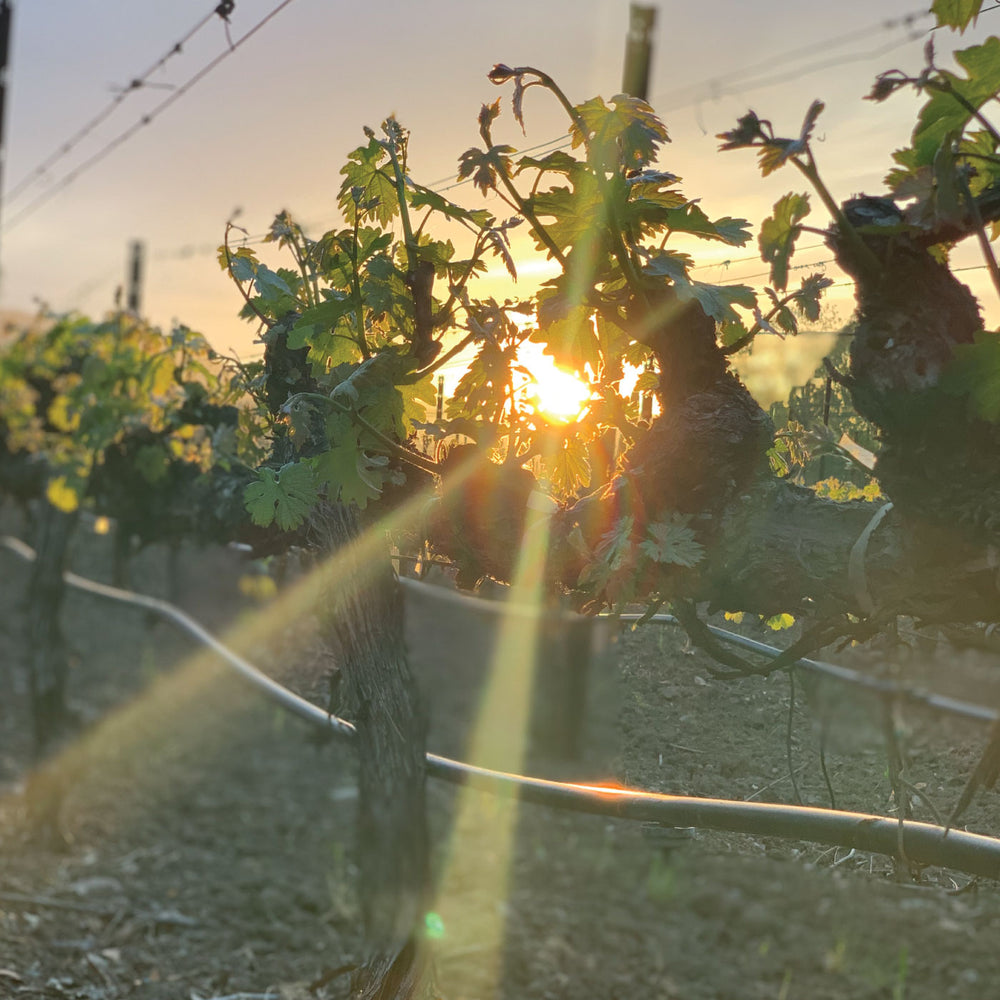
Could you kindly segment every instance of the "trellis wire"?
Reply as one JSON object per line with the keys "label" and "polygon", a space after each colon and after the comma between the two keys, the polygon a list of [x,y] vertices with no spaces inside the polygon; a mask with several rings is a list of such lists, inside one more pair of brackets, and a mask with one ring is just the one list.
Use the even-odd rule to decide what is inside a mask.
{"label": "trellis wire", "polygon": [[[581,783],[568,783],[490,770],[430,753],[426,755],[428,775],[489,793],[566,810],[677,827],[687,826],[732,832],[812,841],[894,856],[901,845],[909,861],[958,869],[972,875],[1000,878],[1000,839],[928,824],[866,814],[808,807],[673,795]],[[227,647],[187,613],[167,601],[116,588],[69,572],[63,578],[74,589],[154,612],[211,649],[243,679],[291,713],[327,733],[351,740],[356,731],[352,724],[330,714],[282,686]],[[0,545],[25,560],[33,562],[36,553],[19,539],[3,536]]]}

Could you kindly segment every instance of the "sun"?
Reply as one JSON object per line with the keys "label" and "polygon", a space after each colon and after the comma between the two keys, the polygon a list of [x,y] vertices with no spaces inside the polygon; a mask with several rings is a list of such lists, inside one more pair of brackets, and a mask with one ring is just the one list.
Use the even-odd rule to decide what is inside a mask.
{"label": "sun", "polygon": [[526,394],[540,413],[552,421],[559,423],[567,423],[579,418],[591,397],[591,387],[571,372],[557,366],[551,357],[543,354],[540,348],[535,345],[522,345],[519,351],[519,360],[530,373],[533,381],[526,387]]}

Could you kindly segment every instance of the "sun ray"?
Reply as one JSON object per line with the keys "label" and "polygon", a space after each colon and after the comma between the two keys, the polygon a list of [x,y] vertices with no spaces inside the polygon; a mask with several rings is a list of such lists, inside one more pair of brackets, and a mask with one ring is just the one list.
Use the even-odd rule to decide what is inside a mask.
{"label": "sun ray", "polygon": [[[439,882],[434,923],[442,940],[442,957],[446,962],[450,953],[462,953],[471,948],[477,952],[476,982],[468,984],[490,995],[496,990],[500,975],[511,870],[514,854],[518,803],[515,797],[490,796],[465,786],[459,793],[449,846]],[[541,618],[502,614],[487,680],[465,759],[475,765],[516,773],[522,772],[527,748]],[[523,536],[509,599],[512,605],[539,607],[542,598],[544,569],[549,541],[549,514],[531,509]]]}

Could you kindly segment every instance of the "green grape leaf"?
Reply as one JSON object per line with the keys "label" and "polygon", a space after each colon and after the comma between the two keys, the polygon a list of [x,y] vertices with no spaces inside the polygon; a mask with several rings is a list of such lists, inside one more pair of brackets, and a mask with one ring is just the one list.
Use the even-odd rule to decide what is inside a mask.
{"label": "green grape leaf", "polygon": [[[558,187],[538,193],[528,200],[530,209],[545,222],[545,227],[552,239],[560,249],[577,245],[594,235],[598,227],[602,226],[605,215],[604,198],[597,179],[592,173],[582,173],[572,188]],[[540,250],[546,247],[536,236],[536,242]]]}
{"label": "green grape leaf", "polygon": [[535,169],[543,173],[548,172],[562,173],[572,180],[587,168],[574,157],[563,150],[557,149],[540,158],[523,156],[518,162],[515,176],[528,169]]}
{"label": "green grape leaf", "polygon": [[277,299],[283,296],[294,298],[293,292],[282,275],[269,269],[265,264],[259,264],[254,275],[254,281],[257,291],[266,299]]}
{"label": "green grape leaf", "polygon": [[819,319],[821,306],[820,301],[824,290],[834,284],[833,279],[820,273],[814,273],[801,280],[800,289],[795,293],[794,303],[808,321],[815,322]]}
{"label": "green grape leaf", "polygon": [[591,484],[591,468],[587,446],[578,434],[565,434],[551,459],[546,462],[550,482],[555,492],[568,497],[581,487],[585,488]]}
{"label": "green grape leaf", "polygon": [[654,561],[688,567],[696,565],[704,556],[704,547],[697,541],[693,530],[689,527],[690,515],[682,515],[674,513],[667,522],[653,522],[648,525],[649,538],[640,543],[640,550]]}
{"label": "green grape leaf", "polygon": [[[517,274],[515,262],[509,247],[509,239],[507,235],[508,224],[503,227],[490,228],[487,234],[490,247],[495,256],[499,256],[512,280],[517,281]],[[472,265],[477,269],[486,270],[481,258],[477,258]]]}
{"label": "green grape leaf", "polygon": [[1000,334],[983,332],[977,335],[974,344],[957,345],[954,350],[954,357],[943,373],[940,382],[942,389],[949,394],[967,397],[969,409],[984,420],[1000,424]]}
{"label": "green grape leaf", "polygon": [[570,130],[574,149],[587,143],[596,166],[607,169],[619,165],[629,169],[641,169],[655,158],[660,145],[670,141],[665,125],[645,101],[629,95],[620,94],[611,99],[611,108],[599,97],[577,106],[576,111],[583,128],[574,120]]}
{"label": "green grape leaf", "polygon": [[762,259],[771,264],[771,280],[776,289],[784,290],[787,285],[789,260],[794,250],[794,243],[802,231],[798,224],[810,211],[808,194],[788,193],[775,203],[772,215],[762,223],[759,238],[759,243]]}
{"label": "green grape leaf", "polygon": [[301,524],[319,498],[312,467],[307,463],[288,463],[276,472],[266,467],[258,471],[258,480],[249,484],[244,491],[244,502],[254,524],[265,527],[274,522],[283,530],[292,530]]}
{"label": "green grape leaf", "polygon": [[623,327],[598,313],[596,317],[596,325],[600,354],[603,360],[602,380],[615,382],[623,376],[622,362],[631,342],[631,337]]}
{"label": "green grape leaf", "polygon": [[218,260],[222,270],[229,270],[240,281],[247,282],[253,279],[257,263],[257,259],[253,249],[246,247],[231,249],[223,245],[218,248]]}
{"label": "green grape leaf", "polygon": [[[335,496],[343,503],[356,503],[360,509],[366,508],[368,500],[379,498],[381,482],[372,474],[380,467],[376,461],[368,458],[359,447],[356,434],[352,440],[350,436],[341,437],[341,442],[329,448],[321,454],[308,460],[315,471],[315,478],[319,484],[328,486],[331,496]],[[387,460],[380,456],[383,465]]]}
{"label": "green grape leaf", "polygon": [[444,272],[445,266],[453,258],[455,251],[454,245],[450,240],[444,241],[439,241],[423,239],[417,248],[416,253],[420,260],[429,262],[434,265],[436,271],[439,275]]}
{"label": "green grape leaf", "polygon": [[493,215],[486,209],[468,210],[454,203],[431,189],[409,182],[410,193],[409,198],[410,205],[413,209],[428,208],[452,219],[470,222],[480,229],[486,229],[493,221]]}
{"label": "green grape leaf", "polygon": [[983,0],[934,0],[930,10],[936,17],[939,26],[946,26],[963,32],[971,24],[976,22]]}
{"label": "green grape leaf", "polygon": [[241,252],[239,252],[232,256],[230,268],[231,272],[236,279],[241,282],[252,282],[255,276],[258,264],[252,255],[245,255]]}
{"label": "green grape leaf", "polygon": [[382,143],[372,137],[367,146],[360,146],[348,155],[348,160],[340,172],[344,177],[339,195],[338,204],[349,223],[366,218],[374,218],[384,227],[400,212],[397,191],[386,151]]}
{"label": "green grape leaf", "polygon": [[646,262],[641,269],[644,274],[656,277],[666,277],[676,282],[687,280],[687,269],[692,266],[693,260],[688,254],[664,250],[652,250],[641,254],[646,258]]}
{"label": "green grape leaf", "polygon": [[303,311],[288,332],[287,343],[289,349],[298,349],[309,345],[319,332],[334,330],[341,318],[354,313],[355,303],[350,296],[345,295],[341,297],[331,297],[326,301]]}
{"label": "green grape leaf", "polygon": [[737,318],[723,321],[720,326],[719,335],[720,342],[723,347],[729,347],[743,340],[749,336],[750,330],[744,322]]}
{"label": "green grape leaf", "polygon": [[757,320],[762,332],[774,334],[778,334],[775,324],[785,333],[794,335],[799,332],[798,322],[793,312],[785,305],[781,301],[773,289],[769,287],[764,290],[773,304],[773,313],[769,322],[763,316],[759,316]]}
{"label": "green grape leaf", "polygon": [[403,398],[397,386],[387,380],[364,384],[361,398],[358,405],[358,413],[379,432],[401,439],[406,439],[406,430],[403,420]]}
{"label": "green grape leaf", "polygon": [[400,436],[404,439],[409,436],[416,423],[425,419],[429,409],[433,408],[436,398],[435,375],[430,374],[416,382],[399,384],[398,388],[402,401],[403,434]]}
{"label": "green grape leaf", "polygon": [[511,145],[494,146],[487,152],[474,147],[467,150],[459,157],[458,179],[463,180],[471,177],[475,186],[479,188],[484,196],[491,190],[496,188],[498,170],[510,174],[510,154],[517,152]]}
{"label": "green grape leaf", "polygon": [[703,239],[718,241],[735,246],[744,246],[750,239],[752,234],[748,220],[725,217],[712,221],[695,201],[691,201],[678,208],[665,210],[662,214],[663,224],[672,231],[685,232]]}
{"label": "green grape leaf", "polygon": [[636,379],[633,391],[638,392],[655,392],[659,386],[660,382],[660,374],[654,371],[643,371]]}
{"label": "green grape leaf", "polygon": [[758,156],[760,168],[763,176],[767,176],[784,165],[790,159],[805,152],[819,115],[825,109],[825,103],[815,99],[807,111],[798,139],[771,139],[761,146]]}
{"label": "green grape leaf", "polygon": [[[354,230],[330,231],[315,244],[313,254],[318,270],[330,283],[334,289],[345,290],[352,288],[356,266],[359,270],[365,262],[380,254],[392,245],[393,233],[362,225],[355,236]],[[333,289],[322,289],[320,293],[328,297],[333,294]]]}
{"label": "green grape leaf", "polygon": [[394,277],[402,277],[402,273],[397,269],[391,258],[388,254],[379,254],[374,256],[368,261],[366,269],[368,276],[380,282],[387,282]]}
{"label": "green grape leaf", "polygon": [[720,322],[733,321],[739,322],[739,316],[732,306],[739,305],[752,310],[756,304],[756,295],[752,287],[741,285],[715,285],[693,281],[677,281],[676,286],[679,297],[683,300],[696,299],[706,314]]}
{"label": "green grape leaf", "polygon": [[460,379],[451,397],[447,402],[448,415],[459,418],[464,417],[492,421],[501,411],[506,401],[505,387],[508,379],[508,364],[511,359],[496,343],[486,340]]}
{"label": "green grape leaf", "polygon": [[974,170],[964,171],[970,193],[976,198],[986,190],[994,188],[1000,183],[1000,160],[997,156],[998,141],[987,129],[981,129],[966,133],[955,152],[956,162],[961,165],[967,163],[974,166]]}
{"label": "green grape leaf", "polygon": [[353,316],[350,314],[340,320],[332,330],[313,328],[311,334],[308,330],[302,331],[304,342],[311,346],[309,359],[325,367],[335,368],[342,364],[358,362],[360,352],[355,338]]}
{"label": "green grape leaf", "polygon": [[635,559],[635,545],[631,538],[635,518],[629,515],[621,518],[603,535],[595,550],[594,561],[585,567],[581,575],[580,584],[594,587],[598,591],[605,589],[615,576],[625,570],[630,570]]}

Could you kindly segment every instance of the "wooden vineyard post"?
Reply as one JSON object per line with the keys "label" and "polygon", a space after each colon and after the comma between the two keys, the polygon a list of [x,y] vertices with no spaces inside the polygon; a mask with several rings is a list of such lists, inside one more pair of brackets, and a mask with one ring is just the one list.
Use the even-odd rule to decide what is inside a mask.
{"label": "wooden vineyard post", "polygon": [[26,614],[26,654],[36,757],[43,755],[57,737],[67,722],[65,694],[68,666],[66,648],[59,620],[65,593],[63,574],[66,568],[69,545],[77,520],[77,512],[65,513],[42,499],[37,523],[36,546],[37,557],[32,567],[28,588]]}

